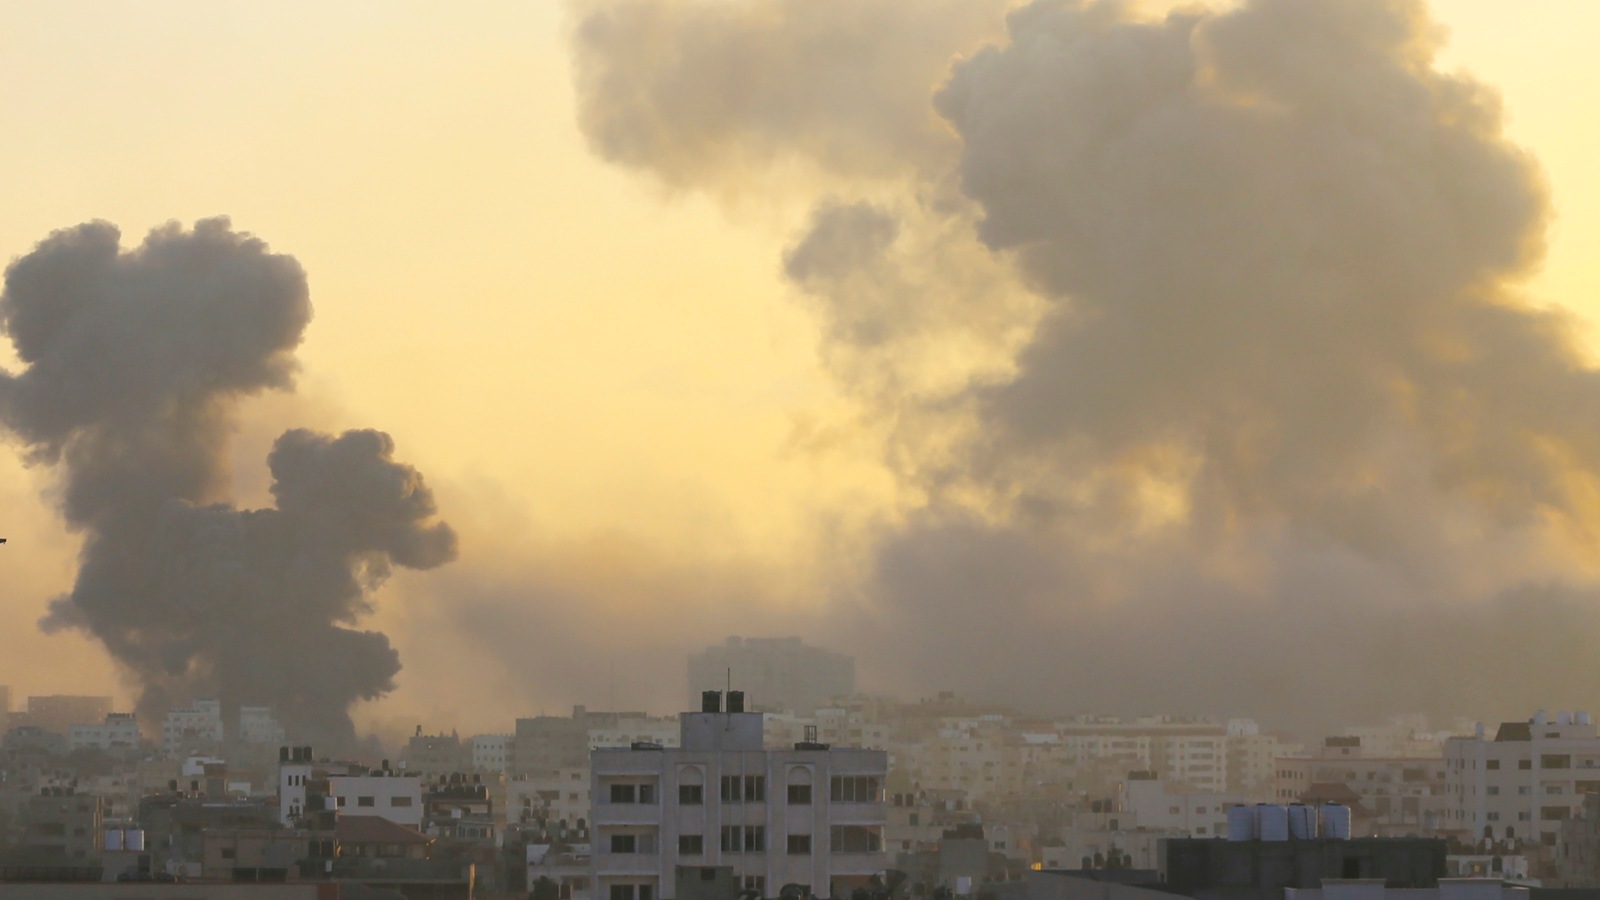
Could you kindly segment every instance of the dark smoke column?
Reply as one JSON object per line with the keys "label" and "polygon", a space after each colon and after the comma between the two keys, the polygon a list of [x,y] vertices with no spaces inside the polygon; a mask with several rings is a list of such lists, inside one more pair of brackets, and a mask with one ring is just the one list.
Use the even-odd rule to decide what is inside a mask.
{"label": "dark smoke column", "polygon": [[295,430],[280,436],[269,458],[276,508],[242,511],[227,503],[225,453],[237,400],[265,389],[292,389],[294,353],[312,314],[304,275],[298,263],[216,218],[185,231],[175,224],[154,230],[137,250],[121,252],[117,228],[99,221],[54,233],[6,270],[0,322],[26,367],[18,374],[0,372],[0,421],[22,442],[31,461],[55,466],[63,478],[62,513],[86,538],[73,592],[53,602],[44,628],[77,627],[98,638],[141,683],[140,713],[148,719],[198,697],[220,696],[226,706],[269,703],[297,738],[342,746],[355,738],[348,712],[352,702],[391,691],[399,660],[383,634],[353,629],[393,565],[430,569],[455,557],[455,534],[437,518],[432,496],[417,471],[392,459],[392,441],[379,431],[355,431],[336,437]]}

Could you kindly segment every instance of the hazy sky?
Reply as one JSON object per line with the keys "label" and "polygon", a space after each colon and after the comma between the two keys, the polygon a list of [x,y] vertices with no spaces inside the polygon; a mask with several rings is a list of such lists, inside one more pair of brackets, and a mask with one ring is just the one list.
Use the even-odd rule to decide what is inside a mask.
{"label": "hazy sky", "polygon": [[[248,402],[233,450],[238,501],[264,503],[266,448],[285,427],[381,428],[393,436],[399,456],[426,474],[445,516],[460,534],[460,559],[436,572],[396,574],[367,624],[389,632],[404,665],[395,694],[360,711],[362,720],[509,731],[512,716],[580,703],[672,709],[682,694],[684,650],[732,634],[818,634],[830,604],[846,603],[861,528],[898,517],[908,499],[854,423],[867,414],[823,364],[822,323],[784,276],[784,257],[810,216],[808,191],[676,192],[592,153],[577,125],[570,32],[577,14],[558,2],[7,4],[0,6],[0,169],[6,185],[0,254],[18,258],[53,230],[100,218],[119,225],[127,246],[161,223],[224,215],[306,268],[315,315],[302,348],[298,392]],[[1556,210],[1545,264],[1526,289],[1533,299],[1600,321],[1600,98],[1600,5],[1587,0],[1433,0],[1434,15],[1450,30],[1442,67],[1464,69],[1502,93],[1509,137],[1537,156]],[[124,706],[134,697],[98,646],[75,634],[43,635],[34,624],[74,578],[76,542],[51,504],[52,476],[5,451],[0,458],[0,681],[14,693],[115,691]],[[906,688],[868,662],[859,667],[869,687]],[[867,656],[868,639],[849,634],[837,646]],[[9,347],[0,347],[0,366],[17,368]]]}

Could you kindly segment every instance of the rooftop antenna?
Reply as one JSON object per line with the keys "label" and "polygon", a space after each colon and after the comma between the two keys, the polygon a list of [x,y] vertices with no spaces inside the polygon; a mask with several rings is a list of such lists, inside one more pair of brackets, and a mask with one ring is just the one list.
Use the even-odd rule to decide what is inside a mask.
{"label": "rooftop antenna", "polygon": [[[725,731],[731,730],[731,704],[725,704]],[[731,696],[731,666],[726,669],[726,691],[724,695],[725,698]]]}

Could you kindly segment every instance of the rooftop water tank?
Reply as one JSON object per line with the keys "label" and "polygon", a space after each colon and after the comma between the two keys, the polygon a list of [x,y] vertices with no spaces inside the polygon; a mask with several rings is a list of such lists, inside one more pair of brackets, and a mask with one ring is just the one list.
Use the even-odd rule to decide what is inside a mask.
{"label": "rooftop water tank", "polygon": [[1351,811],[1349,807],[1339,804],[1326,804],[1319,808],[1320,827],[1322,838],[1330,840],[1349,840],[1351,831]]}
{"label": "rooftop water tank", "polygon": [[1232,841],[1253,841],[1256,837],[1256,815],[1255,808],[1247,805],[1240,805],[1229,808],[1227,816],[1227,840]]}
{"label": "rooftop water tank", "polygon": [[1287,807],[1289,837],[1296,840],[1309,840],[1315,838],[1317,831],[1316,812],[1314,808],[1305,804],[1295,803]]}
{"label": "rooftop water tank", "polygon": [[145,832],[141,829],[129,829],[124,832],[124,846],[128,851],[137,852],[143,852],[145,849]]}
{"label": "rooftop water tank", "polygon": [[1591,724],[1591,720],[1589,712],[1585,711],[1578,711],[1574,713],[1575,719],[1575,724],[1586,726]]}
{"label": "rooftop water tank", "polygon": [[1288,811],[1285,806],[1273,804],[1260,804],[1256,807],[1257,815],[1257,835],[1261,841],[1285,841],[1289,838],[1288,823]]}

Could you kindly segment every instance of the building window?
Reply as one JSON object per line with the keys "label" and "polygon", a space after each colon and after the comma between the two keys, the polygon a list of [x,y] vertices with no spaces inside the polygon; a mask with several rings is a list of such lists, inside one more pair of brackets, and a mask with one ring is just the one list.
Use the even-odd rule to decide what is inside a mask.
{"label": "building window", "polygon": [[1494,796],[1499,794],[1499,786],[1488,786],[1486,790],[1488,795]]}
{"label": "building window", "polygon": [[703,835],[697,834],[681,834],[679,838],[679,844],[678,851],[680,856],[698,856],[704,853],[703,841]]}
{"label": "building window", "polygon": [[1541,768],[1548,769],[1566,769],[1571,767],[1571,759],[1570,755],[1558,754],[1543,754],[1541,757]]}
{"label": "building window", "polygon": [[413,806],[413,798],[409,796],[395,796],[390,798],[390,803],[391,807],[409,807]]}
{"label": "building window", "polygon": [[790,784],[787,789],[787,801],[789,805],[807,805],[811,804],[811,785],[807,784]]}
{"label": "building window", "polygon": [[722,826],[720,834],[720,849],[725,853],[736,853],[742,851],[741,838],[741,832],[739,826]]}
{"label": "building window", "polygon": [[882,835],[880,830],[871,826],[847,825],[835,825],[830,828],[830,851],[837,853],[854,853],[879,852],[882,848]]}
{"label": "building window", "polygon": [[791,855],[809,855],[811,852],[811,835],[807,834],[796,834],[787,836],[787,852]]}
{"label": "building window", "polygon": [[1486,769],[1495,770],[1500,769],[1500,760],[1496,759],[1488,759],[1485,764]]}
{"label": "building window", "polygon": [[609,847],[610,852],[614,854],[632,854],[637,852],[637,836],[632,834],[614,834],[610,836]]}
{"label": "building window", "polygon": [[743,882],[745,888],[759,892],[757,896],[765,896],[764,891],[765,877],[760,875],[749,875],[744,877]]}
{"label": "building window", "polygon": [[375,796],[357,796],[357,803],[358,807],[375,807]]}
{"label": "building window", "polygon": [[220,853],[223,859],[231,860],[236,858],[236,853],[234,848],[228,847],[230,848],[221,848]]}
{"label": "building window", "polygon": [[1518,761],[1518,770],[1531,770],[1531,760],[1524,759]]}
{"label": "building window", "polygon": [[679,805],[703,805],[703,786],[699,784],[679,784]]}
{"label": "building window", "polygon": [[610,798],[609,802],[615,804],[629,804],[637,802],[637,786],[632,784],[611,784],[609,794]]}
{"label": "building window", "polygon": [[876,776],[836,776],[831,779],[830,797],[833,802],[877,802],[880,798],[880,782]]}
{"label": "building window", "polygon": [[725,776],[721,777],[721,800],[725,803],[734,803],[741,802],[743,798],[742,789],[743,779],[738,776]]}
{"label": "building window", "polygon": [[748,803],[765,802],[765,776],[759,775],[749,775],[744,777],[744,801]]}
{"label": "building window", "polygon": [[654,804],[657,802],[656,793],[656,786],[652,784],[642,784],[638,786],[638,798],[637,802],[641,804]]}
{"label": "building window", "polygon": [[744,851],[749,852],[764,852],[765,848],[764,835],[764,826],[744,826],[743,835]]}

